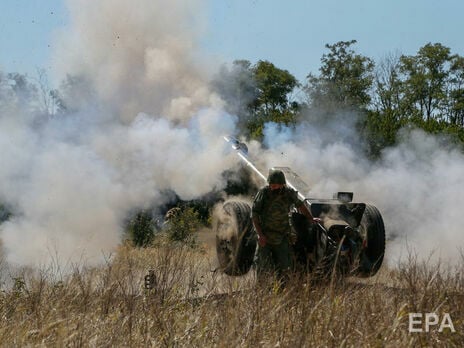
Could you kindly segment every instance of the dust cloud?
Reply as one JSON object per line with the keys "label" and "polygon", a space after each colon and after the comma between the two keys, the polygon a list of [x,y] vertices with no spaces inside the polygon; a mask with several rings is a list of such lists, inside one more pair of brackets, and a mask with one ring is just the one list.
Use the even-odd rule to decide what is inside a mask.
{"label": "dust cloud", "polygon": [[70,25],[57,36],[57,49],[54,56],[55,78],[63,83],[60,89],[67,110],[52,116],[40,108],[34,100],[26,98],[27,85],[2,90],[0,121],[0,145],[3,150],[0,172],[0,202],[5,202],[14,215],[0,226],[0,236],[7,259],[10,263],[20,265],[45,265],[52,260],[66,264],[78,263],[97,264],[119,244],[123,230],[123,222],[132,209],[165,204],[170,197],[164,191],[174,191],[181,199],[191,199],[224,186],[221,172],[234,165],[232,155],[228,155],[221,135],[235,132],[236,118],[223,111],[221,99],[208,87],[209,75],[206,60],[199,59],[200,53],[196,48],[196,39],[203,29],[202,11],[203,1],[162,1],[140,0],[135,3],[122,0],[73,0],[68,2],[70,11]]}

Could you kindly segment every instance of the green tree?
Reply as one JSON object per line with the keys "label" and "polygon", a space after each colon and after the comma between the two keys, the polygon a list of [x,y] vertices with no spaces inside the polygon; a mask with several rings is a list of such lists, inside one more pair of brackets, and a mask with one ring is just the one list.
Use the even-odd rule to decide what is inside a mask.
{"label": "green tree", "polygon": [[291,98],[291,93],[299,84],[295,77],[286,70],[280,69],[268,61],[260,61],[254,65],[245,60],[238,60],[233,63],[231,70],[223,67],[212,84],[215,89],[226,102],[226,110],[238,116],[240,126],[246,130],[246,135],[258,139],[262,138],[264,125],[268,122],[283,123],[287,125],[294,123],[299,109],[299,104]]}
{"label": "green tree", "polygon": [[403,115],[402,109],[403,91],[403,82],[401,78],[400,62],[399,57],[391,55],[385,57],[377,66],[375,71],[374,90],[372,104],[373,108],[380,113],[387,115],[394,119],[400,119]]}
{"label": "green tree", "polygon": [[356,39],[349,41],[341,41],[331,45],[327,43],[325,47],[329,49],[329,53],[324,54],[321,59],[320,76],[309,74],[307,83],[305,87],[308,97],[310,106],[316,108],[321,108],[329,111],[333,111],[343,109],[366,109],[371,100],[370,91],[373,81],[373,74],[374,62],[369,58],[355,53],[351,46],[356,43]]}
{"label": "green tree", "polygon": [[238,126],[241,131],[245,131],[251,117],[252,111],[252,105],[254,105],[258,95],[258,93],[253,75],[252,66],[251,62],[244,60],[235,60],[230,68],[225,65],[220,68],[219,72],[212,81],[212,85],[215,90],[226,103],[225,110],[229,113],[237,116],[239,120]]}
{"label": "green tree", "polygon": [[150,245],[153,240],[155,233],[155,223],[150,212],[142,210],[137,212],[129,221],[126,228],[126,232],[129,238],[135,246],[144,247]]}
{"label": "green tree", "polygon": [[448,111],[448,118],[450,123],[457,126],[464,127],[464,57],[463,57],[457,55],[452,58],[450,70],[449,88]]}
{"label": "green tree", "polygon": [[416,56],[403,56],[400,58],[401,64],[401,70],[405,75],[405,79],[404,83],[405,89],[405,97],[410,108],[409,112],[413,117],[417,116],[428,122],[432,117],[439,118],[444,117],[444,108],[446,104],[447,93],[445,88],[449,74],[449,65],[451,58],[450,53],[450,49],[438,43],[433,44],[429,43],[420,48]]}
{"label": "green tree", "polygon": [[264,123],[271,122],[282,123],[287,125],[294,124],[299,107],[297,102],[290,99],[291,92],[298,86],[298,82],[295,77],[286,70],[280,69],[273,64],[267,61],[260,61],[252,68],[253,74],[253,78],[256,84],[257,92],[257,96],[251,106],[252,112],[252,117],[248,126],[251,137],[260,139],[263,134]]}
{"label": "green tree", "polygon": [[397,131],[406,125],[411,124],[430,133],[451,135],[458,139],[464,140],[463,118],[464,112],[464,58],[456,55],[452,56],[449,48],[438,43],[434,44],[429,43],[419,49],[415,56],[402,56],[398,59],[390,57],[379,64],[376,71],[372,106],[366,122],[366,135],[369,142],[371,153],[375,156],[379,154],[382,149],[395,143]]}
{"label": "green tree", "polygon": [[393,145],[396,141],[396,135],[399,129],[404,126],[407,121],[405,117],[404,92],[403,82],[401,78],[401,63],[398,55],[387,55],[376,66],[375,73],[373,95],[369,112],[368,113],[365,125],[365,133],[369,146],[370,156],[377,157],[383,148]]}
{"label": "green tree", "polygon": [[[267,61],[259,61],[253,69],[254,77],[258,91],[258,96],[255,101],[254,107],[257,112],[261,112],[263,116],[272,120],[275,117],[280,118],[288,111],[292,104],[289,100],[289,95],[298,84],[296,78],[286,70],[279,69],[273,64]],[[291,121],[284,118],[283,116],[283,121]]]}

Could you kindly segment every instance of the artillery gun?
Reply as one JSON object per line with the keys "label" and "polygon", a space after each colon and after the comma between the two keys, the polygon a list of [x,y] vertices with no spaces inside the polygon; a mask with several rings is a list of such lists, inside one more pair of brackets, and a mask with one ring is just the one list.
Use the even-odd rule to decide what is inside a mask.
{"label": "artillery gun", "polygon": [[[298,192],[298,197],[314,216],[321,219],[320,223],[310,223],[306,217],[294,210],[289,213],[290,225],[298,237],[293,247],[297,269],[322,275],[329,275],[333,272],[345,276],[351,275],[361,277],[368,277],[374,275],[379,269],[383,261],[385,249],[385,231],[383,219],[379,211],[375,206],[364,203],[353,203],[353,192],[338,192],[331,198],[318,199],[304,196],[309,190],[308,185],[294,172],[289,167],[273,167],[284,172],[287,184]],[[223,203],[213,222],[213,228],[216,234],[216,249],[220,269],[226,274],[232,276],[238,276],[246,274],[250,269],[253,263],[257,247],[257,239],[251,220],[251,207],[249,203],[236,200],[230,200]],[[244,163],[265,182],[267,177],[261,173],[249,158],[247,146],[231,136],[223,137],[232,147]]]}

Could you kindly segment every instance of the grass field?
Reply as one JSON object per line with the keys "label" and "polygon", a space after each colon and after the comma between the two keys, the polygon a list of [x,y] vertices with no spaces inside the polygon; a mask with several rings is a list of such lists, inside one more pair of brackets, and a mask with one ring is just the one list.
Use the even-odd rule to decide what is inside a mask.
{"label": "grass field", "polygon": [[[90,346],[103,347],[124,346],[141,347],[145,346],[164,347],[188,346],[199,347],[360,347],[464,347],[464,268],[449,269],[417,262],[412,256],[407,264],[393,269],[384,268],[373,278],[340,280],[316,283],[308,276],[293,278],[283,291],[270,280],[268,284],[256,285],[253,272],[244,277],[231,278],[214,271],[216,265],[213,250],[207,246],[197,249],[160,245],[152,248],[140,249],[123,246],[100,267],[92,268],[76,265],[70,272],[61,274],[58,268],[35,270],[23,269],[10,274],[3,272],[2,289],[0,300],[0,344],[5,347],[28,346]],[[445,313],[449,313],[455,332],[446,327],[439,333],[439,325],[431,326],[429,332],[409,333],[409,316],[410,312],[420,313],[436,312],[440,324]],[[150,268],[155,270],[156,281],[152,290],[144,289],[144,277]]]}

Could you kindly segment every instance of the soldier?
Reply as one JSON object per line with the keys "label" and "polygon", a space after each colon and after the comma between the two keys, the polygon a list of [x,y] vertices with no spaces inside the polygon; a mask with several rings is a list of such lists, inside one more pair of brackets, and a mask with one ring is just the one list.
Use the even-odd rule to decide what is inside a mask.
{"label": "soldier", "polygon": [[284,174],[281,170],[270,170],[268,177],[268,185],[259,190],[254,200],[252,208],[252,221],[256,232],[258,236],[258,253],[257,268],[258,276],[267,271],[276,271],[278,278],[285,282],[288,272],[292,265],[291,244],[295,244],[296,236],[291,234],[291,230],[289,220],[289,213],[292,206],[294,206],[313,223],[320,220],[313,217],[302,201],[297,198],[297,191],[287,186]]}

